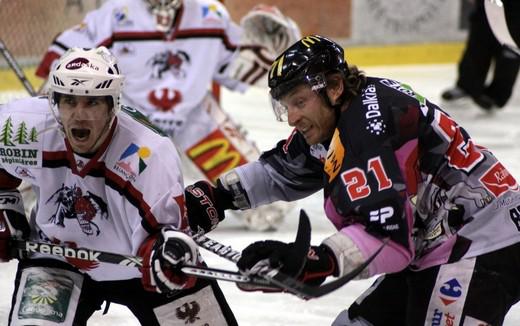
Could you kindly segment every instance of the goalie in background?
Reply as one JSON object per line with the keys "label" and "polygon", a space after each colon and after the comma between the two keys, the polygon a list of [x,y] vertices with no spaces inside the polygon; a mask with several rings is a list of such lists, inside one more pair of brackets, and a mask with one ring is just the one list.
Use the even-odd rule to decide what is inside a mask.
{"label": "goalie in background", "polygon": [[[142,267],[110,264],[68,256],[64,258],[46,254],[36,254],[19,259],[8,325],[86,325],[90,317],[104,302],[125,305],[143,326],[151,326],[188,324],[195,320],[201,324],[238,325],[217,283],[188,276],[179,270],[179,266],[204,264],[197,245],[189,235],[184,196],[184,183],[178,154],[171,140],[153,128],[137,110],[119,104],[124,77],[120,72],[115,57],[104,47],[88,50],[73,47],[62,56],[50,74],[49,96],[32,97],[8,103],[0,107],[0,119],[4,131],[0,152],[8,154],[0,161],[0,263],[13,259],[10,237],[79,248],[86,248],[142,257]],[[37,204],[28,224],[24,214],[23,201],[16,188],[22,179],[37,190]]]}
{"label": "goalie in background", "polygon": [[[221,220],[226,209],[246,209],[279,200],[297,200],[323,189],[325,214],[338,230],[310,250],[306,261],[297,263],[298,251],[294,244],[271,240],[255,242],[243,250],[238,268],[248,274],[264,273],[266,265],[313,285],[321,284],[328,276],[342,276],[357,267],[386,242],[384,248],[357,278],[363,278],[383,274],[349,308],[338,315],[333,325],[501,325],[508,310],[520,297],[520,189],[515,179],[490,151],[475,144],[464,129],[438,107],[407,85],[394,80],[366,76],[355,67],[347,64],[342,47],[324,36],[312,35],[301,39],[276,59],[269,73],[270,94],[276,116],[295,128],[294,132],[270,151],[264,152],[258,161],[243,165],[220,177],[216,188],[207,189],[205,183],[189,185],[185,194],[188,210],[199,210],[199,220],[189,219],[205,228]],[[203,193],[219,216],[202,218],[208,202],[197,201]],[[263,290],[249,287],[243,290]]]}
{"label": "goalie in background", "polygon": [[[246,138],[244,133],[228,114],[224,112],[209,91],[212,80],[232,90],[242,92],[252,85],[267,87],[266,73],[275,57],[300,37],[298,26],[274,7],[260,5],[256,7],[243,18],[240,26],[232,21],[224,5],[215,0],[111,0],[105,2],[100,8],[88,13],[82,23],[59,34],[49,47],[36,72],[39,77],[46,78],[57,57],[73,46],[90,48],[102,45],[107,47],[118,57],[120,68],[126,77],[126,86],[123,92],[123,102],[142,111],[153,123],[172,138],[182,154],[185,171],[195,173],[191,178],[196,180],[202,177],[209,182],[215,182],[219,175],[237,166],[257,159],[260,153],[254,142]],[[258,210],[237,214],[249,228],[256,230],[276,229],[293,205],[276,203]]]}

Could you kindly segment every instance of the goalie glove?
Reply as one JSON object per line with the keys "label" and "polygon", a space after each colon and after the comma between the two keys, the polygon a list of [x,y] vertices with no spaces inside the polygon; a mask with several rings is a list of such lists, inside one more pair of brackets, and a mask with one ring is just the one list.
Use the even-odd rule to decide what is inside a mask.
{"label": "goalie glove", "polygon": [[149,291],[154,291],[160,293],[169,293],[176,290],[188,289],[194,286],[196,282],[196,278],[185,274],[180,271],[181,267],[186,264],[191,265],[196,265],[198,261],[198,247],[192,238],[182,232],[175,230],[171,227],[164,227],[159,234],[148,238],[141,246],[138,252],[139,256],[143,257],[143,265],[140,269],[142,273],[142,283],[144,288]]}
{"label": "goalie glove", "polygon": [[[243,250],[240,260],[237,263],[237,267],[247,275],[263,275],[269,270],[278,268],[280,272],[297,279],[302,282],[312,285],[319,285],[324,282],[327,277],[332,275],[337,276],[338,272],[335,258],[327,247],[323,245],[311,247],[303,265],[294,259],[297,255],[293,243],[286,243],[278,241],[268,240],[253,243]],[[246,284],[236,283],[241,290],[246,291],[278,292],[283,290],[275,290],[272,288],[263,288]]]}
{"label": "goalie glove", "polygon": [[301,34],[298,25],[290,18],[284,15],[277,7],[259,4],[246,14],[241,20],[240,24],[243,29],[243,37],[241,43],[243,45],[263,45],[273,57],[276,57],[291,45],[301,38]]}
{"label": "goalie glove", "polygon": [[267,75],[272,63],[276,57],[296,41],[300,39],[301,35],[298,25],[291,19],[283,15],[277,7],[264,5],[257,5],[241,19],[242,35],[240,43],[239,53],[231,65],[230,70],[230,76],[235,79],[247,84],[262,87],[267,87]]}
{"label": "goalie glove", "polygon": [[18,190],[11,191],[0,191],[0,262],[7,262],[13,258],[10,243],[11,238],[22,239],[28,238],[30,233],[30,227],[26,217],[22,197]]}

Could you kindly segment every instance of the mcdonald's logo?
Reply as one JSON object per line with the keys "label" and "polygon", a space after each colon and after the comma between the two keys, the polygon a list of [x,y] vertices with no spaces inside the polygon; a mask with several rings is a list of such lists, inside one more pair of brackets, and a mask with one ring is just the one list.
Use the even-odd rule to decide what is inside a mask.
{"label": "mcdonald's logo", "polygon": [[285,56],[283,55],[273,62],[269,75],[269,79],[273,78],[273,76],[276,69],[276,76],[279,77],[282,75],[282,71],[284,58]]}
{"label": "mcdonald's logo", "polygon": [[247,162],[244,156],[234,147],[220,130],[216,130],[186,151],[187,155],[204,174],[207,178],[215,183],[217,179],[221,174]]}
{"label": "mcdonald's logo", "polygon": [[320,38],[319,38],[315,36],[305,36],[307,37],[303,37],[301,41],[306,47],[311,47],[311,45],[321,41]]}

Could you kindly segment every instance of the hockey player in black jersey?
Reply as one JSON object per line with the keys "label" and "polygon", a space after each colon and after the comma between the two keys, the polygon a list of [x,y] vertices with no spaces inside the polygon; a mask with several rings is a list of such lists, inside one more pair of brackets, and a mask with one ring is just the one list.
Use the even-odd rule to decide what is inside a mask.
{"label": "hockey player in black jersey", "polygon": [[291,46],[275,60],[269,73],[270,94],[276,116],[295,128],[292,134],[271,150],[263,153],[259,160],[237,168],[219,178],[216,188],[202,181],[187,187],[185,192],[191,229],[211,230],[224,218],[226,209],[246,209],[278,200],[297,200],[323,189],[325,215],[338,228],[336,232],[311,249],[303,266],[291,264],[296,253],[294,244],[271,240],[255,242],[246,248],[237,264],[244,273],[254,275],[272,267],[311,284],[319,284],[330,276],[342,276],[356,267],[385,243],[384,248],[357,278],[381,275],[372,286],[334,321],[334,325],[501,325],[509,308],[520,299],[520,195],[517,181],[487,148],[479,146],[448,114],[404,83],[386,78],[369,77],[346,62],[343,50],[338,44],[322,36],[312,35],[303,38]]}

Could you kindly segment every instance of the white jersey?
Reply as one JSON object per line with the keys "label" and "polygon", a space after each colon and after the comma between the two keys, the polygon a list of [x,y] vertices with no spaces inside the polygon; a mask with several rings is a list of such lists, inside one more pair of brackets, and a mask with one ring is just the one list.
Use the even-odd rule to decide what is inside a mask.
{"label": "white jersey", "polygon": [[[135,256],[144,239],[164,225],[168,224],[182,230],[187,228],[184,204],[184,187],[179,158],[175,148],[169,138],[160,135],[148,126],[139,121],[139,113],[125,106],[114,120],[108,138],[94,155],[88,158],[77,155],[72,152],[49,109],[49,103],[46,97],[21,99],[0,107],[0,168],[12,176],[34,185],[37,196],[37,211],[31,218],[32,239]],[[87,273],[96,281],[119,280],[142,277],[137,268],[102,263],[98,264],[68,259],[70,263]]]}
{"label": "white jersey", "polygon": [[[227,77],[226,69],[234,57],[240,38],[241,28],[230,20],[229,14],[223,5],[214,0],[183,0],[183,5],[176,15],[172,31],[168,34],[157,31],[154,17],[149,11],[145,2],[140,0],[112,0],[105,3],[102,7],[87,14],[83,23],[60,34],[54,41],[37,71],[38,76],[46,78],[54,60],[70,48],[75,46],[91,48],[103,45],[108,47],[118,59],[120,69],[125,76],[124,100],[132,106],[143,111],[148,115],[155,114],[151,119],[164,130],[169,129],[160,123],[161,113],[169,123],[183,124],[190,110],[201,103],[212,81],[215,80],[232,89],[245,89],[246,85]],[[176,118],[172,121],[171,112]]]}

